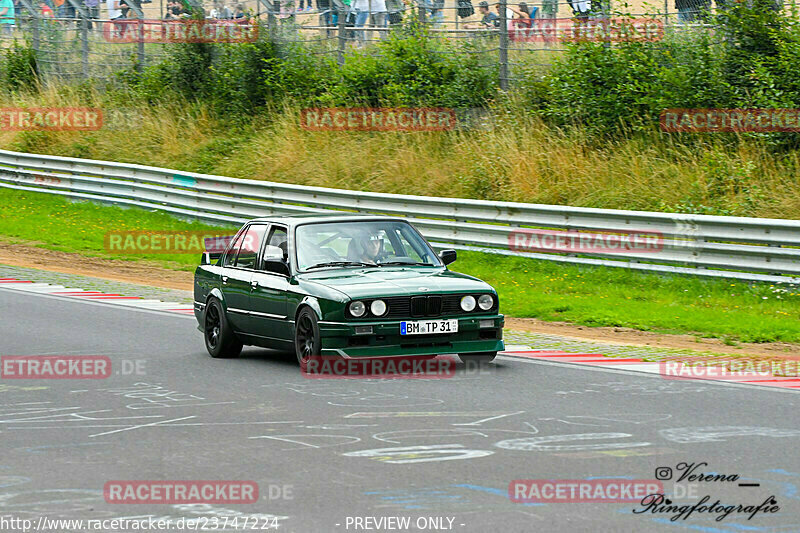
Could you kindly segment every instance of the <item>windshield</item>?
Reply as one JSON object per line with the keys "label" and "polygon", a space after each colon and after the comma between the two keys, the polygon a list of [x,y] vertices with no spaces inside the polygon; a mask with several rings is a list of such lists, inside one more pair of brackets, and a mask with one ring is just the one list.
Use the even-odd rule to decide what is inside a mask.
{"label": "windshield", "polygon": [[401,264],[439,266],[441,263],[435,253],[411,225],[405,222],[388,220],[306,224],[298,227],[296,233],[297,265],[300,270],[315,268],[359,266],[379,267],[383,265]]}

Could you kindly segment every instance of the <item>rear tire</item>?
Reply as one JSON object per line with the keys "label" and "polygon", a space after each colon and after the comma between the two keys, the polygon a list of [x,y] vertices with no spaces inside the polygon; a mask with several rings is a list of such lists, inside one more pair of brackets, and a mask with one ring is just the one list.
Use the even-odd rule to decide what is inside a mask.
{"label": "rear tire", "polygon": [[221,303],[217,299],[213,298],[208,301],[204,315],[204,335],[205,343],[208,353],[214,358],[233,358],[238,357],[241,352],[243,345],[236,336],[229,324]]}
{"label": "rear tire", "polygon": [[460,360],[465,363],[473,362],[482,363],[487,363],[492,362],[495,358],[498,352],[476,352],[478,353],[460,354],[459,355]]}
{"label": "rear tire", "polygon": [[295,332],[294,336],[295,354],[301,369],[304,373],[307,369],[307,363],[308,359],[314,356],[319,356],[321,352],[321,344],[318,320],[314,311],[308,307],[304,307],[298,314],[295,324]]}

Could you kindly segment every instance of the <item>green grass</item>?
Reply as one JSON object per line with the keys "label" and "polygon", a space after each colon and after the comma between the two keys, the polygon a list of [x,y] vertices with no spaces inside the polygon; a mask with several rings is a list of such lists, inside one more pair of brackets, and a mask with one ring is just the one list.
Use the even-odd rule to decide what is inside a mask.
{"label": "green grass", "polygon": [[105,246],[105,235],[110,232],[118,232],[144,230],[195,231],[223,232],[232,235],[237,228],[230,226],[214,226],[193,221],[183,220],[164,213],[135,208],[128,209],[88,202],[74,202],[59,196],[0,188],[0,236],[38,242],[45,248],[113,259],[154,261],[167,268],[193,271],[199,261],[200,254],[176,254],[154,253],[147,254],[107,253]]}
{"label": "green grass", "polygon": [[[729,346],[739,342],[800,342],[800,287],[714,279],[640,273],[618,268],[586,267],[472,252],[460,252],[458,260],[451,268],[480,278],[492,284],[499,292],[502,313],[516,317],[532,317],[550,321],[563,321],[592,326],[614,326],[669,333],[685,333],[722,338]],[[40,246],[57,250],[118,259],[146,259],[158,261],[165,267],[192,271],[200,259],[197,254],[160,254],[138,255],[107,254],[103,245],[106,232],[130,230],[232,230],[230,226],[213,226],[182,220],[166,214],[134,208],[127,209],[84,202],[73,202],[57,196],[0,188],[0,237],[38,242]]]}
{"label": "green grass", "polygon": [[460,252],[458,261],[451,268],[478,277],[492,284],[498,291],[503,312],[510,316],[536,318],[549,321],[563,321],[592,326],[612,326],[667,333],[690,333],[708,337],[721,337],[727,342],[800,342],[800,287],[788,285],[775,285],[676,275],[663,275],[630,271],[622,268],[586,267],[487,254]]}

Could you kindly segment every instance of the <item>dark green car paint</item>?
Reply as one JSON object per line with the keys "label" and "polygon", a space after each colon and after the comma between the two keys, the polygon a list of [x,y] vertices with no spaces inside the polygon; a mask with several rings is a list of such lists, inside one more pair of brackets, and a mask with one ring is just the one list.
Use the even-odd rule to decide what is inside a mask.
{"label": "dark green car paint", "polygon": [[[351,357],[363,357],[491,352],[503,350],[502,331],[505,319],[497,311],[497,295],[493,288],[477,278],[450,271],[444,266],[396,266],[331,268],[298,272],[293,259],[295,228],[300,225],[318,222],[353,222],[373,220],[403,220],[383,217],[325,215],[274,217],[249,221],[240,232],[251,223],[286,227],[288,231],[289,276],[258,270],[222,266],[222,256],[213,264],[202,264],[196,269],[194,286],[195,316],[202,326],[208,300],[213,297],[219,300],[238,338],[245,344],[281,349],[293,349],[294,325],[297,314],[304,307],[309,307],[316,313],[319,323],[323,355],[343,355]],[[346,315],[346,306],[353,300],[372,300],[379,298],[463,294],[491,294],[496,303],[492,310],[465,312],[461,310],[432,317],[352,318]],[[459,318],[458,333],[400,336],[400,321],[433,319]],[[355,326],[373,326],[372,335],[355,335]],[[479,320],[492,320],[493,328],[479,328]]]}

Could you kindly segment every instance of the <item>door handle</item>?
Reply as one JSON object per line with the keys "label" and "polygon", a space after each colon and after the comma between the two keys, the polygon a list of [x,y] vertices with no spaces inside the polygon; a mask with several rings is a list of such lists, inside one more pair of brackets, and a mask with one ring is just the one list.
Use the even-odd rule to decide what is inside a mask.
{"label": "door handle", "polygon": [[223,276],[221,277],[222,281],[222,285],[227,284],[228,278],[228,276]]}
{"label": "door handle", "polygon": [[251,287],[252,289],[256,289],[259,287],[259,283],[257,280],[253,280],[252,282],[251,280]]}

